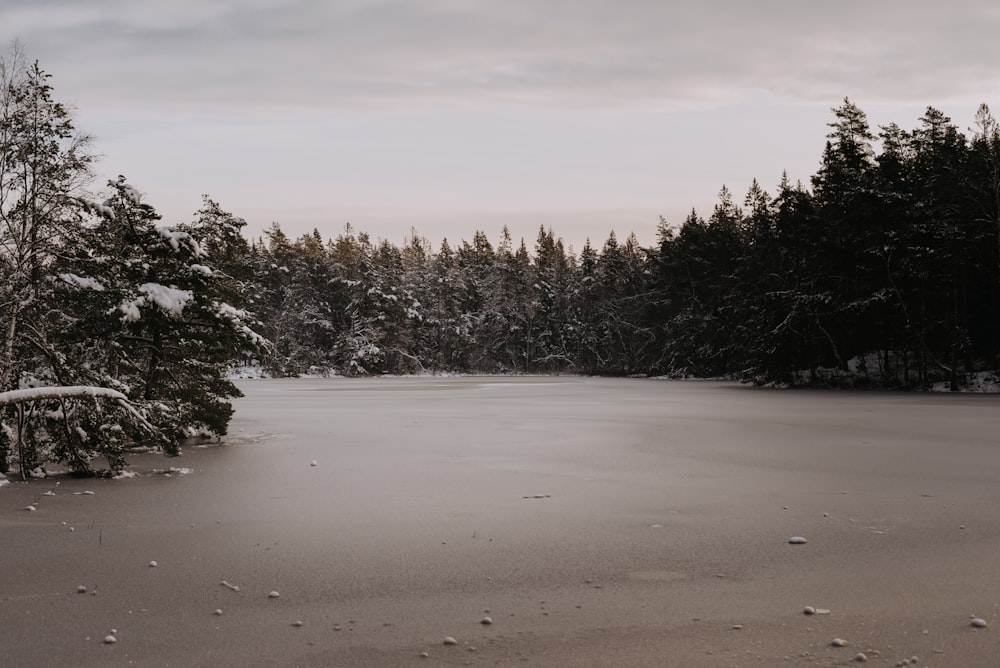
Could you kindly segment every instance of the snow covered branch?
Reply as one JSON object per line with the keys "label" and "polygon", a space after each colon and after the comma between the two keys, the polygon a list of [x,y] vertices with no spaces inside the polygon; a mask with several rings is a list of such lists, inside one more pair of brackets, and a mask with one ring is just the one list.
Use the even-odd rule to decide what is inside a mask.
{"label": "snow covered branch", "polygon": [[157,430],[123,393],[113,389],[97,386],[49,386],[0,392],[0,406],[11,405],[34,401],[73,398],[84,399],[91,398],[96,399],[101,398],[111,400],[126,411],[145,428],[153,433]]}
{"label": "snow covered branch", "polygon": [[40,400],[72,398],[105,398],[128,403],[128,398],[122,393],[113,389],[95,386],[52,386],[15,390],[0,392],[0,406]]}

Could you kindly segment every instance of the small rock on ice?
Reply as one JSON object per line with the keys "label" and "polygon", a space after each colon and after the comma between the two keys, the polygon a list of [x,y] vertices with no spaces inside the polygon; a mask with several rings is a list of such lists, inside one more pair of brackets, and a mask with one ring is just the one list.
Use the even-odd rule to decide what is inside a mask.
{"label": "small rock on ice", "polygon": [[108,635],[102,640],[106,644],[113,644],[117,642],[116,636],[112,635]]}
{"label": "small rock on ice", "polygon": [[494,622],[493,621],[490,616],[485,616],[481,619],[480,623],[483,625],[490,625]]}
{"label": "small rock on ice", "polygon": [[858,653],[854,658],[855,661],[860,663],[861,662],[867,662],[868,658],[865,653]]}
{"label": "small rock on ice", "polygon": [[303,622],[300,620],[296,620],[296,621],[292,623],[292,626],[297,628],[303,626]]}
{"label": "small rock on ice", "polygon": [[315,467],[319,465],[318,464],[316,460],[312,460],[310,464],[311,467]]}
{"label": "small rock on ice", "polygon": [[807,539],[803,537],[799,536],[793,536],[788,539],[788,544],[807,544]]}
{"label": "small rock on ice", "polygon": [[213,611],[213,615],[217,616],[221,616],[223,613],[224,612],[220,609],[217,609]]}
{"label": "small rock on ice", "polygon": [[830,644],[835,647],[843,647],[847,645],[846,641],[840,638],[834,638],[831,642]]}
{"label": "small rock on ice", "polygon": [[81,594],[86,593],[87,589],[88,588],[84,585],[79,585],[76,591]]}
{"label": "small rock on ice", "polygon": [[981,618],[973,617],[970,623],[972,627],[979,628],[987,628],[987,622]]}
{"label": "small rock on ice", "polygon": [[458,644],[457,640],[454,638],[449,636],[444,638],[443,643],[445,645],[449,645],[449,646]]}
{"label": "small rock on ice", "polygon": [[427,658],[430,656],[428,652],[424,651],[419,654],[419,658]]}
{"label": "small rock on ice", "polygon": [[271,591],[268,595],[268,598],[279,598],[280,596],[279,592],[275,591]]}
{"label": "small rock on ice", "polygon": [[803,613],[806,615],[815,615],[817,611],[816,610],[813,606],[807,606],[803,609]]}
{"label": "small rock on ice", "polygon": [[29,505],[25,507],[26,512],[27,511],[35,511],[37,510],[36,506],[32,505]]}
{"label": "small rock on ice", "polygon": [[158,564],[155,560],[149,562],[149,566],[150,568],[154,568],[158,566]]}

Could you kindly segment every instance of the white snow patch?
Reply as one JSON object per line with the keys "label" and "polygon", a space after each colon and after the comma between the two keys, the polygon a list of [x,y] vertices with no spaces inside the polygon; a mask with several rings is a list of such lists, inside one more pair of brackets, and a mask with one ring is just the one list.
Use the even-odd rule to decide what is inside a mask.
{"label": "white snow patch", "polygon": [[146,295],[124,302],[117,308],[123,313],[122,320],[126,322],[138,321],[141,317],[140,307],[144,306],[151,301],[167,313],[174,315],[180,315],[187,304],[193,297],[193,292],[166,286],[156,283],[146,283],[137,288]]}
{"label": "white snow patch", "polygon": [[105,286],[98,280],[88,277],[82,277],[78,275],[70,273],[63,273],[58,275],[59,279],[68,284],[85,289],[90,289],[99,292],[105,291]]}
{"label": "white snow patch", "polygon": [[226,303],[219,303],[217,302],[213,304],[219,316],[228,319],[241,334],[254,346],[268,346],[267,340],[255,332],[243,322],[252,318],[248,312],[242,309],[238,309]]}
{"label": "white snow patch", "polygon": [[120,185],[122,193],[131,201],[137,204],[141,202],[142,194],[134,187],[128,184],[122,183]]}
{"label": "white snow patch", "polygon": [[157,231],[161,237],[165,239],[175,251],[179,251],[181,242],[185,242],[191,249],[195,257],[203,257],[205,254],[197,240],[186,232],[180,231],[167,227],[158,227]]}
{"label": "white snow patch", "polygon": [[118,307],[122,312],[124,314],[121,319],[125,322],[133,322],[138,321],[141,317],[139,307],[145,304],[145,299],[141,297],[130,302],[124,302]]}
{"label": "white snow patch", "polygon": [[189,270],[193,273],[200,273],[207,276],[212,276],[214,272],[210,267],[200,264],[193,264],[189,266]]}
{"label": "white snow patch", "polygon": [[193,297],[193,292],[166,286],[156,283],[147,283],[140,286],[139,290],[147,294],[152,301],[164,311],[176,315],[180,315],[186,305]]}
{"label": "white snow patch", "polygon": [[[0,392],[0,405],[58,398],[78,398],[83,396],[108,398],[114,400],[127,401],[127,396],[113,389],[96,386],[41,386]],[[45,477],[43,471],[41,477]]]}

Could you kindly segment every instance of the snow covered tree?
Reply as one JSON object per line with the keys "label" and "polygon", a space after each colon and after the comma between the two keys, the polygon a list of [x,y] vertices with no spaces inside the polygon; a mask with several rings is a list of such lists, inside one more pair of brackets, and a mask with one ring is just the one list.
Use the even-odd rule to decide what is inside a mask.
{"label": "snow covered tree", "polygon": [[72,241],[79,231],[84,210],[82,201],[83,189],[91,178],[90,167],[94,157],[89,152],[90,137],[76,132],[69,110],[53,98],[48,74],[35,63],[27,64],[19,47],[15,45],[12,56],[0,60],[0,269],[4,287],[0,303],[0,317],[4,326],[0,362],[0,392],[15,387],[24,368],[19,357],[31,354],[32,342],[21,334],[29,329],[36,338],[45,335],[39,328],[38,316],[44,310],[47,270],[61,246]]}
{"label": "snow covered tree", "polygon": [[266,343],[253,329],[257,321],[238,304],[243,299],[233,277],[211,266],[216,258],[226,263],[226,246],[218,240],[227,236],[226,225],[238,229],[239,223],[214,205],[202,211],[192,224],[175,227],[157,226],[160,216],[123,177],[109,184],[111,194],[102,206],[103,216],[88,229],[87,244],[72,250],[59,266],[64,289],[75,292],[69,303],[79,304],[76,326],[61,337],[60,349],[79,351],[74,366],[86,370],[93,384],[118,388],[131,400],[148,408],[148,421],[158,428],[167,452],[175,452],[181,438],[202,434],[224,435],[233,410],[228,400],[241,395],[226,377],[227,368],[241,351],[259,353]]}
{"label": "snow covered tree", "polygon": [[[36,63],[28,63],[16,42],[8,58],[0,58],[0,332],[0,393],[24,386],[55,383],[60,360],[52,346],[47,326],[49,297],[53,288],[50,269],[61,248],[77,238],[84,214],[83,189],[89,178],[93,157],[89,152],[90,137],[76,132],[69,110],[53,98],[49,75]],[[9,458],[16,449],[22,472],[36,468],[42,459],[36,439],[22,438],[32,431],[26,421],[30,416],[21,404],[0,405],[0,417],[4,422],[0,435],[0,472],[7,470]]]}

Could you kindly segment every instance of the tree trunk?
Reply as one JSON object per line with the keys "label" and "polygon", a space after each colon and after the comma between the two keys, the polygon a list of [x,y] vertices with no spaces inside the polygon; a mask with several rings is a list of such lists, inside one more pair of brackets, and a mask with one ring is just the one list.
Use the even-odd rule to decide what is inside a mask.
{"label": "tree trunk", "polygon": [[19,302],[16,294],[12,298],[11,313],[10,318],[5,336],[4,344],[2,376],[0,376],[0,392],[10,387],[11,379],[13,371],[13,362],[14,342],[16,338],[18,317],[20,313],[19,308]]}

